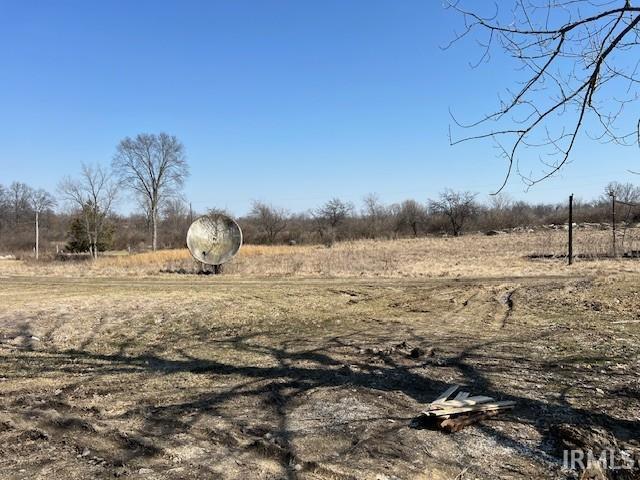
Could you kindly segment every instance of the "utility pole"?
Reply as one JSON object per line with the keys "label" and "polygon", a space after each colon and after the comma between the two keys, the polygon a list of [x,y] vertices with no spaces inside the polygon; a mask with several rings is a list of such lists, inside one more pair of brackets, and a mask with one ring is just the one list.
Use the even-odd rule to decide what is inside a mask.
{"label": "utility pole", "polygon": [[573,261],[573,193],[569,197],[569,215],[568,238],[568,265],[572,265]]}
{"label": "utility pole", "polygon": [[615,192],[612,191],[610,194],[612,199],[612,237],[613,255],[614,259],[617,255],[616,254],[616,226],[615,205],[616,199]]}

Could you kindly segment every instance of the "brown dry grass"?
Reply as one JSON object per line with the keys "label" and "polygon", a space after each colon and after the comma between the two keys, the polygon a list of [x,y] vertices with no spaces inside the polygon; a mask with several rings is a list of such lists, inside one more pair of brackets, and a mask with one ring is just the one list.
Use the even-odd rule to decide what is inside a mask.
{"label": "brown dry grass", "polygon": [[[537,276],[549,274],[615,272],[640,272],[640,262],[624,260],[577,260],[575,266],[567,267],[563,259],[545,260],[530,260],[529,255],[544,254],[564,255],[566,251],[566,231],[542,231],[491,236],[476,234],[456,238],[442,237],[378,241],[370,240],[338,243],[331,248],[317,245],[279,246],[244,245],[237,256],[225,268],[226,275],[243,276],[360,277],[428,278],[433,277],[487,277],[511,275]],[[0,261],[0,274],[27,274],[67,276],[135,276],[156,275],[162,272],[196,272],[197,266],[185,248],[129,255],[105,256],[94,262],[67,262]],[[608,253],[611,243],[610,231],[576,231],[575,254],[596,255]],[[627,241],[627,248],[635,248],[632,242]]]}

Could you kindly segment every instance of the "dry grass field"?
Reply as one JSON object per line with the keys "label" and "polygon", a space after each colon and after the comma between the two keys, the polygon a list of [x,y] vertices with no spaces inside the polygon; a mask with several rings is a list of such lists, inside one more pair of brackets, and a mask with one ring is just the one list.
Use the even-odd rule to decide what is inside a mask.
{"label": "dry grass field", "polygon": [[[507,479],[578,478],[578,473],[562,469],[562,449],[595,435],[604,446],[638,456],[640,423],[640,260],[581,260],[569,268],[559,260],[529,260],[526,255],[563,249],[564,231],[528,234],[347,243],[333,246],[244,247],[222,277],[160,272],[194,269],[185,250],[103,258],[90,263],[0,261],[0,477],[12,479],[92,478],[173,479],[211,478],[246,479]],[[518,402],[514,410],[452,434],[411,427],[411,421],[429,401],[454,382],[475,393]],[[596,232],[577,249],[606,248],[606,237]],[[637,478],[638,472],[620,471],[615,478]]]}
{"label": "dry grass field", "polygon": [[[569,268],[561,258],[532,261],[528,255],[566,255],[567,232],[554,230],[491,236],[475,234],[458,237],[433,237],[387,241],[365,240],[339,243],[330,248],[319,245],[269,246],[244,245],[235,259],[225,267],[225,275],[236,277],[317,277],[412,278],[526,276],[585,273],[623,272],[640,273],[640,262],[599,259],[577,260],[575,265]],[[79,277],[112,276],[165,276],[182,272],[192,273],[198,270],[187,249],[181,249],[126,255],[103,256],[96,261],[43,262],[25,261],[0,261],[0,274]],[[577,231],[575,237],[574,254],[592,257],[608,253],[611,247],[611,234],[607,231]],[[627,235],[634,238],[640,236],[640,228],[637,232]]]}

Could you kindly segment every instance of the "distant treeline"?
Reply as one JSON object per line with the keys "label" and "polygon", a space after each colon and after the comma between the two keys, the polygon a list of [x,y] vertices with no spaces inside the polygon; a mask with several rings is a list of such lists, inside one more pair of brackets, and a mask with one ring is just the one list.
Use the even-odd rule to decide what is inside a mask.
{"label": "distant treeline", "polygon": [[[299,243],[322,243],[329,245],[336,241],[363,239],[389,239],[430,235],[460,235],[466,232],[512,229],[518,227],[534,227],[546,224],[565,224],[568,218],[568,203],[554,204],[534,204],[512,200],[506,195],[490,196],[486,202],[480,202],[474,193],[446,190],[426,201],[409,199],[397,204],[384,205],[375,194],[366,196],[359,205],[335,198],[307,212],[292,213],[283,208],[255,201],[248,215],[237,219],[243,231],[245,242],[258,244]],[[90,248],[86,233],[87,226],[82,211],[67,208],[52,195],[19,182],[0,186],[0,254],[30,252],[34,250],[36,210],[39,214],[40,251],[50,255],[57,251],[85,251]],[[574,201],[574,222],[611,222],[611,193],[622,203],[617,205],[617,219],[621,222],[640,222],[640,189],[631,184],[614,182],[607,185],[600,197],[591,201]],[[119,215],[109,212],[96,240],[97,249],[142,251],[150,248],[153,234],[152,220],[148,214]],[[185,246],[186,233],[191,221],[203,212],[192,212],[188,202],[179,198],[169,198],[160,205],[158,226],[158,248],[179,248]],[[214,207],[207,212],[220,212]]]}

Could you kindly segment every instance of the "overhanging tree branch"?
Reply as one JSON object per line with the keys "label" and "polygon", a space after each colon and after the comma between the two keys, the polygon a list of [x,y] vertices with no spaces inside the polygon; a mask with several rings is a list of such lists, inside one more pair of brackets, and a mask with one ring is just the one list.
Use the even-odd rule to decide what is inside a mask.
{"label": "overhanging tree branch", "polygon": [[[475,11],[479,8],[475,2],[473,9],[464,8],[461,1],[450,2],[447,6],[462,16],[465,27],[445,48],[450,48],[467,37],[485,34],[480,64],[488,58],[488,50],[497,50],[511,57],[525,75],[521,87],[510,93],[495,111],[471,122],[461,122],[451,113],[451,118],[457,129],[475,130],[456,139],[449,133],[451,146],[471,140],[492,139],[507,162],[505,178],[496,193],[504,188],[515,169],[528,187],[555,174],[568,162],[580,135],[583,131],[592,138],[623,145],[640,144],[640,121],[630,119],[625,106],[639,97],[638,62],[633,49],[640,44],[640,7],[631,5],[631,1],[612,1],[601,4],[588,0],[547,1],[542,3],[531,0],[513,0],[513,9],[506,12],[502,1],[490,16],[484,17]],[[547,160],[542,162],[542,173],[534,175],[522,175],[519,163],[534,148]],[[618,122],[632,122],[633,128],[621,133],[617,127]]]}

